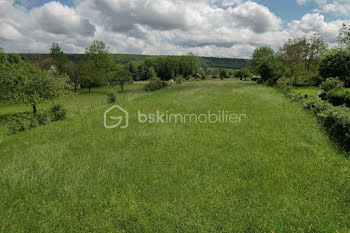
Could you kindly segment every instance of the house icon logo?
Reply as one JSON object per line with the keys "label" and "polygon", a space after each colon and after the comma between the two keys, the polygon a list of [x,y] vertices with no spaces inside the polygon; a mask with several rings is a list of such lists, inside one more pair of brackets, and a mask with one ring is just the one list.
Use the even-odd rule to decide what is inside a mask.
{"label": "house icon logo", "polygon": [[128,127],[129,123],[129,115],[127,111],[120,106],[118,105],[114,105],[106,111],[105,110],[104,117],[104,127],[107,129],[111,129],[118,128],[124,129]]}

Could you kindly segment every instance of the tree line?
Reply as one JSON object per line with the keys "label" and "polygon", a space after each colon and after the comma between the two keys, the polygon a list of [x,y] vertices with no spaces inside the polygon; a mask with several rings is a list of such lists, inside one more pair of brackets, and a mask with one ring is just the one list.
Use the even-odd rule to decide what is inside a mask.
{"label": "tree line", "polygon": [[327,44],[320,35],[316,34],[309,38],[305,37],[290,39],[285,43],[276,51],[267,46],[257,48],[254,52],[249,63],[249,68],[252,73],[261,76],[260,82],[273,86],[280,82],[284,82],[290,86],[318,86],[320,83],[328,78],[338,78],[345,83],[345,87],[350,87],[350,27],[344,24],[339,33],[338,40],[338,46],[330,49]]}

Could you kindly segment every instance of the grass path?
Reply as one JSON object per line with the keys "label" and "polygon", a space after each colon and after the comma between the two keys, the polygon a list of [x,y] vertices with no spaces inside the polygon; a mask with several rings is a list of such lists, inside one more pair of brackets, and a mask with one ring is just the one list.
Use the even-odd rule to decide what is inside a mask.
{"label": "grass path", "polygon": [[[313,117],[296,104],[289,101],[273,89],[247,82],[229,81],[208,81],[173,86],[157,92],[140,95],[130,100],[118,102],[130,113],[130,127],[125,130],[106,130],[103,126],[103,113],[108,107],[102,107],[85,114],[75,116],[70,119],[7,138],[0,146],[0,231],[5,232],[90,232],[257,232],[350,232],[350,162],[331,143]],[[240,124],[140,124],[137,120],[137,110],[147,113],[152,113],[158,110],[178,113],[203,113],[225,110],[246,114],[248,118]]]}

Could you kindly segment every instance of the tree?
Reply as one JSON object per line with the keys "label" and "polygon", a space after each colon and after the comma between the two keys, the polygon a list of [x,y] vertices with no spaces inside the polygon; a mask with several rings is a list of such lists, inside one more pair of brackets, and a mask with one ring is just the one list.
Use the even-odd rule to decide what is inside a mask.
{"label": "tree", "polygon": [[319,67],[319,72],[322,78],[324,79],[332,77],[334,78],[337,77],[342,81],[344,82],[346,87],[350,87],[350,54],[344,51],[337,51],[326,55],[322,60]]}
{"label": "tree", "polygon": [[85,53],[87,58],[87,62],[81,64],[80,70],[81,78],[83,86],[89,88],[89,92],[91,92],[91,88],[100,86],[106,83],[106,78],[108,73],[111,69],[112,65],[112,60],[107,47],[102,41],[95,40],[87,49],[86,47]]}
{"label": "tree", "polygon": [[66,55],[64,53],[58,43],[53,42],[51,47],[50,48],[50,56],[53,58],[54,62],[55,65],[59,72],[60,73],[62,74],[66,72],[65,68],[66,68],[65,66],[68,61],[68,59]]}
{"label": "tree", "polygon": [[240,70],[235,73],[235,77],[239,78],[240,80],[244,80],[248,79],[251,75],[247,69],[242,69]]}
{"label": "tree", "polygon": [[5,53],[4,54],[4,49],[0,47],[0,64],[4,64],[7,63],[7,57]]}
{"label": "tree", "polygon": [[132,75],[133,80],[137,81],[139,78],[138,65],[137,63],[132,61],[131,63],[130,61],[127,65],[127,66],[129,70]]}
{"label": "tree", "polygon": [[222,70],[221,68],[220,73],[219,75],[222,80],[228,78],[229,78],[228,75],[228,74],[227,70],[223,69]]}
{"label": "tree", "polygon": [[339,33],[338,39],[339,47],[350,52],[350,25],[343,24],[342,28]]}
{"label": "tree", "polygon": [[275,54],[274,50],[271,47],[265,46],[264,47],[256,48],[249,63],[249,67],[252,72],[257,74],[260,66],[262,64],[265,62],[274,58]]}
{"label": "tree", "polygon": [[80,83],[79,74],[79,70],[78,65],[71,61],[70,60],[67,64],[66,62],[65,68],[66,72],[70,79],[72,84],[73,84],[74,88],[75,92],[76,91]]}
{"label": "tree", "polygon": [[276,59],[270,59],[261,64],[258,69],[258,74],[260,74],[261,78],[264,82],[268,82],[268,84],[272,86],[276,84],[279,78],[283,77],[284,76],[290,77],[289,73],[288,75],[288,70],[280,60]]}
{"label": "tree", "polygon": [[[322,57],[327,51],[327,45],[321,37],[316,33],[312,38],[308,39],[305,37],[293,39],[289,39],[279,50],[277,54],[278,59],[280,59],[286,66],[290,68],[292,75],[300,70],[298,70],[292,68],[297,65],[298,69],[302,68],[306,70],[306,72],[316,72],[320,61]],[[303,63],[303,68],[298,64]]]}
{"label": "tree", "polygon": [[58,75],[50,71],[44,71],[33,65],[24,63],[22,64],[14,64],[4,65],[0,67],[0,81],[2,88],[0,90],[0,95],[11,102],[27,104],[32,106],[34,114],[37,112],[37,105],[47,100],[54,99],[66,93],[67,83],[68,77],[65,75]]}
{"label": "tree", "polygon": [[133,83],[132,74],[127,68],[127,67],[120,65],[116,65],[116,66],[115,70],[110,72],[108,80],[110,85],[113,86],[118,86],[120,87],[122,92],[124,93],[124,89],[125,85]]}

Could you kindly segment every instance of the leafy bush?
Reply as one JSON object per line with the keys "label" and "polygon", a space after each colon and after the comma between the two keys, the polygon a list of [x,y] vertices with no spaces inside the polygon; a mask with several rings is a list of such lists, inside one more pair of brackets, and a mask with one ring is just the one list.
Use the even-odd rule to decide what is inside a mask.
{"label": "leafy bush", "polygon": [[264,80],[260,78],[258,79],[257,80],[257,84],[263,84],[264,82]]}
{"label": "leafy bush", "polygon": [[39,125],[45,125],[49,122],[48,118],[48,114],[46,113],[37,113],[35,116],[36,119]]}
{"label": "leafy bush", "polygon": [[241,80],[247,80],[252,76],[250,72],[246,69],[243,69],[236,71],[234,75],[235,77],[240,79]]}
{"label": "leafy bush", "polygon": [[176,77],[175,80],[176,84],[182,84],[182,83],[184,79],[182,78],[184,77],[180,75]]}
{"label": "leafy bush", "polygon": [[158,90],[163,88],[169,85],[168,84],[168,83],[159,79],[159,78],[155,79],[154,79],[146,85],[145,85],[144,89],[149,92]]}
{"label": "leafy bush", "polygon": [[10,134],[14,134],[28,130],[34,128],[36,128],[38,124],[34,114],[27,113],[25,114],[17,115],[9,118],[8,122],[8,126]]}
{"label": "leafy bush", "polygon": [[350,68],[349,70],[350,64],[350,54],[344,51],[337,51],[337,52],[326,55],[322,60],[319,67],[319,72],[322,78],[337,77],[344,82],[346,87],[350,87]]}
{"label": "leafy bush", "polygon": [[66,112],[66,108],[65,110],[62,105],[58,104],[53,106],[52,106],[50,110],[50,111],[52,115],[52,121],[59,121],[65,119],[67,111]]}
{"label": "leafy bush", "polygon": [[293,84],[293,80],[291,78],[287,78],[284,76],[278,80],[276,84],[277,86],[277,88],[282,89],[290,88]]}
{"label": "leafy bush", "polygon": [[108,103],[115,103],[116,101],[116,96],[114,92],[111,91],[107,93],[107,99]]}
{"label": "leafy bush", "polygon": [[335,89],[331,90],[326,93],[325,98],[327,100],[335,106],[339,106],[344,104],[350,107],[350,89],[346,89],[345,88],[341,89]]}
{"label": "leafy bush", "polygon": [[344,87],[344,82],[343,82],[336,78],[329,78],[325,80],[325,81],[321,83],[321,87],[324,92],[327,92],[333,89],[339,89]]}

